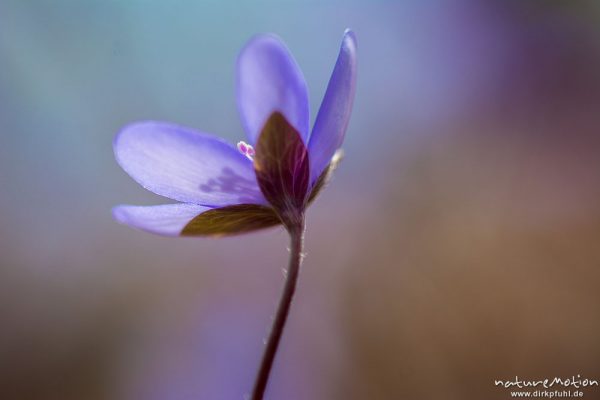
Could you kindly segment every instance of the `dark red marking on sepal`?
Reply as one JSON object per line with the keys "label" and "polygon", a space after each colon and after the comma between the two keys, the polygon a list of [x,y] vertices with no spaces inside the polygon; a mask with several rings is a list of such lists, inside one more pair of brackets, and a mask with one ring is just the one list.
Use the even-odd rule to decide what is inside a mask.
{"label": "dark red marking on sepal", "polygon": [[295,224],[302,215],[307,203],[307,193],[310,177],[308,151],[296,129],[292,126],[280,112],[274,112],[268,119],[262,130],[255,147],[254,165],[258,184],[263,194],[276,211],[285,225],[289,227]]}

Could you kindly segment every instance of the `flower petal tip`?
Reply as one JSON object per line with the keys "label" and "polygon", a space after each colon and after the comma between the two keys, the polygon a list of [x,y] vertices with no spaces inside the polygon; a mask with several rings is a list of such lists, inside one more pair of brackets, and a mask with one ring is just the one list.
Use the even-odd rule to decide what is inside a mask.
{"label": "flower petal tip", "polygon": [[127,222],[128,216],[125,210],[124,211],[124,206],[120,205],[116,206],[111,209],[111,212],[113,219],[122,224],[126,224]]}
{"label": "flower petal tip", "polygon": [[277,110],[283,113],[291,124],[298,130],[304,140],[308,139],[309,129],[308,91],[302,71],[288,48],[280,38],[273,34],[260,34],[251,38],[239,53],[236,64],[237,77],[236,82],[237,103],[242,123],[251,145],[255,145],[262,128],[271,114]]}
{"label": "flower petal tip", "polygon": [[114,220],[123,225],[139,229],[136,223],[135,218],[131,213],[131,209],[133,209],[137,206],[123,205],[119,205],[111,208],[111,213]]}
{"label": "flower petal tip", "polygon": [[356,35],[355,32],[351,29],[350,28],[346,28],[343,35],[344,39],[345,40],[349,40],[355,47],[357,43]]}
{"label": "flower petal tip", "polygon": [[357,41],[356,34],[349,28],[345,30],[344,35],[342,40],[341,49],[351,53],[354,58],[356,52],[357,46]]}
{"label": "flower petal tip", "polygon": [[152,127],[157,126],[162,123],[158,121],[144,120],[146,121],[139,121],[133,122],[123,126],[117,133],[114,137],[112,142],[114,155],[117,162],[124,170],[126,163],[123,159],[124,157],[121,146],[123,142],[127,140],[129,135],[135,135],[139,131],[145,131]]}
{"label": "flower petal tip", "polygon": [[144,231],[164,236],[173,237],[181,235],[183,229],[195,218],[201,214],[212,208],[191,204],[179,203],[150,206],[143,206],[121,205],[113,208],[113,217],[119,222],[125,225]]}

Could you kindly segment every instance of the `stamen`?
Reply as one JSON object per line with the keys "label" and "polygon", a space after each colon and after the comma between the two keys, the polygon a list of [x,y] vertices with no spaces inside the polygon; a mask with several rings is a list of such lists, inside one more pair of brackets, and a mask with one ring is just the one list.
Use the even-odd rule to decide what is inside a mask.
{"label": "stamen", "polygon": [[253,161],[253,158],[255,154],[255,152],[254,148],[250,145],[243,141],[241,141],[237,143],[237,147],[240,152],[241,153],[247,157],[250,161]]}

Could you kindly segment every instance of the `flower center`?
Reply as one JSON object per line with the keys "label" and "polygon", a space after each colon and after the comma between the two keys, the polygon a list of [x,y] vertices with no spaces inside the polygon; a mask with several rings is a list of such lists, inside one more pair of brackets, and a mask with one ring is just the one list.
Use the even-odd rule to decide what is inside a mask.
{"label": "flower center", "polygon": [[255,150],[254,150],[253,146],[250,145],[243,141],[241,141],[237,143],[237,147],[240,152],[241,153],[247,157],[250,161],[253,161],[253,158],[255,154]]}

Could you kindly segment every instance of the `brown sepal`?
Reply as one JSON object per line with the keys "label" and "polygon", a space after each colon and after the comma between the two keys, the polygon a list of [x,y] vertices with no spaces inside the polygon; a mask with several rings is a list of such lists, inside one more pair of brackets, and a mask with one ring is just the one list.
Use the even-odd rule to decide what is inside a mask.
{"label": "brown sepal", "polygon": [[323,188],[328,184],[332,177],[334,172],[343,158],[345,152],[341,149],[338,149],[334,154],[331,161],[319,177],[312,188],[308,200],[308,204],[311,204],[316,198]]}
{"label": "brown sepal", "polygon": [[310,174],[309,167],[308,151],[296,129],[292,126],[280,112],[274,112],[264,125],[255,147],[256,154],[254,158],[254,165],[258,184],[264,196],[274,208],[286,225],[294,224],[296,218],[300,217],[304,211],[307,199],[307,192]]}
{"label": "brown sepal", "polygon": [[183,229],[181,233],[182,236],[227,236],[245,233],[275,226],[281,224],[281,221],[275,212],[272,208],[260,205],[248,204],[235,205],[218,208],[207,211],[197,216],[188,223]]}

